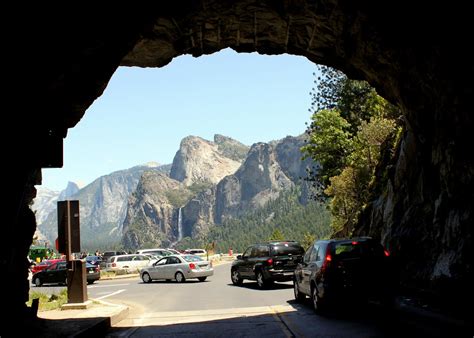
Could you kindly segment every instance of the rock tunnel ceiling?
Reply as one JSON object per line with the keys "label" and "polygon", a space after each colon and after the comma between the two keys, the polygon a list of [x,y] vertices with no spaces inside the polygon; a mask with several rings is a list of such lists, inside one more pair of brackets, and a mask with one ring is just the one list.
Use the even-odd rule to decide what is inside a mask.
{"label": "rock tunnel ceiling", "polygon": [[28,47],[30,57],[38,62],[24,66],[31,72],[31,84],[25,86],[26,92],[35,93],[34,109],[23,111],[12,124],[30,141],[48,150],[40,153],[20,146],[13,151],[25,154],[21,170],[11,170],[9,192],[12,197],[7,207],[12,225],[5,235],[15,239],[4,249],[6,267],[24,287],[9,296],[9,301],[21,310],[27,289],[23,258],[31,242],[34,226],[28,204],[34,196],[34,185],[41,181],[39,169],[51,163],[60,163],[58,143],[80,119],[86,110],[103,91],[117,66],[163,67],[175,57],[184,54],[200,55],[213,53],[228,47],[240,52],[257,52],[267,54],[287,53],[304,56],[313,62],[329,65],[344,71],[349,77],[366,80],[376,87],[379,93],[403,109],[406,119],[406,129],[396,156],[386,164],[387,177],[363,215],[356,233],[375,236],[385,242],[404,266],[402,278],[407,285],[430,288],[435,292],[463,293],[472,280],[471,263],[472,246],[473,166],[472,151],[468,146],[473,123],[470,101],[473,94],[472,85],[465,79],[473,79],[472,55],[465,51],[465,41],[469,41],[468,21],[463,18],[464,9],[426,8],[418,11],[393,1],[382,4],[356,3],[336,0],[328,1],[162,1],[153,8],[129,8],[114,15],[83,10],[79,10],[74,17],[46,15],[32,20],[41,39],[33,39]]}

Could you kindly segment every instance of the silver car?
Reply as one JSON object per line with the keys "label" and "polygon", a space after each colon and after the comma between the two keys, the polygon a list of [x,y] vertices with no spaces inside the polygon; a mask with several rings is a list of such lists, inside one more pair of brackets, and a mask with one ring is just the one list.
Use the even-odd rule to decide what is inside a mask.
{"label": "silver car", "polygon": [[149,283],[153,280],[160,280],[158,279],[170,280],[174,279],[179,283],[183,282],[187,279],[196,278],[201,282],[205,281],[207,277],[212,276],[214,271],[211,263],[195,255],[173,255],[171,256],[164,257],[152,265],[141,269],[140,274],[144,283]]}

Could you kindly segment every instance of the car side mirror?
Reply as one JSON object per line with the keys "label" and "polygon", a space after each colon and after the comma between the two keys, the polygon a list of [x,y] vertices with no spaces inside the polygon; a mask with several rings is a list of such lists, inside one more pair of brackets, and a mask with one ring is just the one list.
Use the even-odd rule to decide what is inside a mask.
{"label": "car side mirror", "polygon": [[242,255],[238,255],[236,258],[239,260],[243,259]]}

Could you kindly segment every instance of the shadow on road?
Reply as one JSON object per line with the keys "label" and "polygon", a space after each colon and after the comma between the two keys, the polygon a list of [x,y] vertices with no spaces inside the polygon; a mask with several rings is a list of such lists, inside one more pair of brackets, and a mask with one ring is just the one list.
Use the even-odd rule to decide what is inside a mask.
{"label": "shadow on road", "polygon": [[274,283],[270,286],[266,288],[262,289],[259,288],[256,282],[244,282],[243,284],[239,286],[235,286],[234,284],[230,283],[226,284],[229,286],[238,287],[243,287],[249,289],[263,291],[281,290],[286,289],[292,289],[293,285],[292,284]]}

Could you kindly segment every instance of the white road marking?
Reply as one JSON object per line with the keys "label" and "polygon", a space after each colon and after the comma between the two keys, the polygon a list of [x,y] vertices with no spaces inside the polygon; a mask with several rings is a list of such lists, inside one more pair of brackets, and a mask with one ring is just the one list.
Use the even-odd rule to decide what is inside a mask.
{"label": "white road marking", "polygon": [[119,286],[130,285],[130,283],[125,283],[121,284],[117,284],[101,285],[89,285],[88,288],[101,288],[108,287]]}
{"label": "white road marking", "polygon": [[126,291],[126,289],[122,289],[120,290],[119,290],[115,292],[109,294],[98,298],[94,298],[97,300],[100,300],[111,296],[116,295],[125,291]]}

